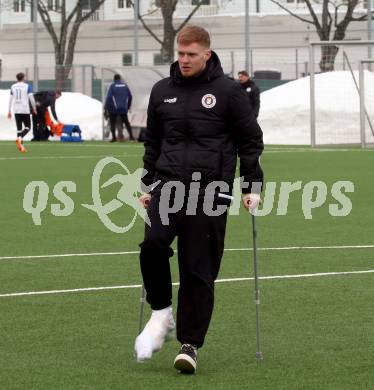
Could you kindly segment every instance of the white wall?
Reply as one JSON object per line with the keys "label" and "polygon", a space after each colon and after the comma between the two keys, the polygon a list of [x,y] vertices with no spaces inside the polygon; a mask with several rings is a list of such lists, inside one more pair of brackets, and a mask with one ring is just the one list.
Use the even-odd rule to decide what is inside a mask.
{"label": "white wall", "polygon": [[117,5],[118,1],[116,0],[106,0],[102,8],[103,8],[103,16],[104,20],[116,20],[133,19],[134,15],[134,10],[131,8],[127,8],[121,9],[117,8]]}
{"label": "white wall", "polygon": [[[13,7],[13,0],[0,0],[1,25],[8,24],[14,24],[31,23],[31,6],[26,0],[25,12],[14,12]],[[56,22],[60,20],[60,14],[54,12],[50,12],[50,16],[52,20]],[[66,0],[68,9],[72,9],[75,3],[75,0]],[[41,21],[40,15],[38,15],[38,19],[39,23],[43,23]]]}
{"label": "white wall", "polygon": [[[232,14],[243,14],[245,11],[245,0],[211,0],[211,6],[202,6],[200,10],[196,13],[196,16],[208,16]],[[0,22],[0,26],[6,24],[30,23],[30,5],[26,4],[26,11],[22,13],[17,13],[13,12],[12,0],[0,0],[1,13]],[[100,20],[133,20],[134,14],[132,9],[117,9],[117,0],[106,0],[100,12]],[[191,0],[179,0],[176,12],[176,16],[186,16],[192,9]],[[283,11],[269,0],[260,0],[260,13],[275,12],[283,13]],[[150,10],[151,0],[142,0],[140,3],[141,8],[139,13],[145,14]],[[256,0],[249,0],[250,13],[256,13]],[[52,21],[60,21],[60,15],[56,13],[51,13]],[[77,0],[67,0],[68,10],[72,8]],[[300,10],[305,9],[305,5],[300,4],[296,4],[294,8]],[[285,4],[287,0],[282,0]]]}
{"label": "white wall", "polygon": [[[245,12],[245,0],[217,0],[219,3],[219,14],[231,14],[233,13],[242,14]],[[260,0],[259,3],[260,13],[272,12],[276,12],[280,10],[280,8],[268,0]],[[249,12],[254,14],[257,10],[256,4],[256,0],[249,0]]]}

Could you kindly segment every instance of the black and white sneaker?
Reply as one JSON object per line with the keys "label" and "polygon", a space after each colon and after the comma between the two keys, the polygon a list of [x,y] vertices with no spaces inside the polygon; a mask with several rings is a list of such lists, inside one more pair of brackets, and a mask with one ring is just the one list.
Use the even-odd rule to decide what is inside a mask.
{"label": "black and white sneaker", "polygon": [[197,366],[197,348],[190,344],[183,344],[179,352],[174,361],[174,367],[182,373],[189,374],[194,374],[196,370]]}

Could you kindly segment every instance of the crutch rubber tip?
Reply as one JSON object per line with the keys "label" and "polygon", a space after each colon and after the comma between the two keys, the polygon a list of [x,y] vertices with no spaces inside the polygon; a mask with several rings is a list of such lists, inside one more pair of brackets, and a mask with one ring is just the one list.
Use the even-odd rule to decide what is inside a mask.
{"label": "crutch rubber tip", "polygon": [[263,360],[263,357],[262,352],[256,352],[256,357],[257,361]]}

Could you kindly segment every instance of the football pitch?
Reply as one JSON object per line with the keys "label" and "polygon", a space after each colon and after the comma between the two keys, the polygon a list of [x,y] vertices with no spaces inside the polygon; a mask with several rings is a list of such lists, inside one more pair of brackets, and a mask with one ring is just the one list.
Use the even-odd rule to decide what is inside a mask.
{"label": "football pitch", "polygon": [[[274,205],[268,215],[257,218],[261,306],[261,347],[264,358],[259,364],[255,359],[256,337],[252,245],[250,216],[241,208],[240,215],[230,215],[226,233],[225,251],[215,291],[215,309],[204,347],[199,351],[197,373],[193,376],[180,375],[173,369],[173,360],[180,346],[177,341],[170,342],[147,363],[136,363],[133,354],[134,340],[138,331],[141,276],[138,261],[139,244],[142,240],[144,223],[139,216],[130,230],[120,234],[107,229],[96,213],[81,205],[93,203],[92,175],[98,161],[109,156],[118,159],[132,172],[142,166],[143,145],[134,143],[112,144],[97,142],[86,142],[82,144],[28,143],[29,153],[20,155],[13,142],[0,142],[0,238],[0,389],[49,389],[273,389],[374,389],[374,205],[374,151],[353,148],[313,149],[306,147],[267,146],[262,158],[266,182],[274,182]],[[328,193],[320,206],[310,209],[311,219],[306,219],[302,203],[313,182],[323,182]],[[113,224],[129,227],[135,211],[125,204],[108,215]],[[281,182],[300,182],[301,189],[290,193],[286,209],[279,204]],[[115,183],[100,190],[103,205],[116,198],[122,183]],[[353,182],[354,192],[344,192],[339,202],[331,192],[335,182]],[[126,174],[120,165],[112,163],[103,169],[100,184],[116,174]],[[26,188],[32,181],[37,182],[33,200],[24,211]],[[58,188],[61,181],[76,183],[72,192],[64,191],[70,199],[62,198]],[[332,216],[331,209],[342,210],[344,198],[353,207],[347,216]],[[179,282],[175,255],[171,260],[174,283]],[[40,224],[35,224],[30,210],[38,208],[39,201]],[[319,198],[315,187],[311,202]]]}

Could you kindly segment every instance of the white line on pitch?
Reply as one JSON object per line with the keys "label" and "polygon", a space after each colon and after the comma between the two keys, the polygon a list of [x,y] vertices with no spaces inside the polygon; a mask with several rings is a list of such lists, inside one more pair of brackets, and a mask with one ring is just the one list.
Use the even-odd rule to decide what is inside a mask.
{"label": "white line on pitch", "polygon": [[[273,251],[286,250],[307,250],[330,249],[361,249],[374,248],[374,244],[366,244],[364,245],[358,245],[326,246],[301,246],[279,247],[272,247],[256,248],[260,251],[268,251],[275,250]],[[224,250],[227,251],[236,251],[251,250],[254,248],[228,248]]]}
{"label": "white line on pitch", "polygon": [[[46,255],[35,255],[13,256],[6,256],[0,257],[0,261],[3,260],[19,260],[24,259],[28,260],[35,259],[49,259],[53,258],[76,257],[103,256],[111,256],[128,255],[139,254],[139,251],[122,251],[120,252],[103,252],[81,253],[54,254]],[[369,244],[367,245],[353,245],[331,246],[301,246],[279,247],[271,247],[257,248],[258,251],[276,251],[299,250],[312,250],[335,249],[367,249],[374,248],[374,244]],[[225,252],[238,251],[246,251],[253,250],[253,248],[248,247],[246,248],[228,248],[224,249]]]}
{"label": "white line on pitch", "polygon": [[[9,160],[28,161],[35,160],[56,159],[93,159],[97,158],[98,159],[106,157],[108,157],[108,155],[78,155],[75,155],[71,156],[49,156],[27,157],[23,156],[17,157],[0,157],[0,161]],[[117,155],[110,155],[110,157],[119,157],[123,158],[132,157],[140,157],[143,155],[141,154],[129,154],[123,153],[125,154]]]}
{"label": "white line on pitch", "polygon": [[[1,157],[0,161],[13,160],[17,161],[33,160],[56,159],[90,159],[94,158],[109,157],[106,155],[101,156],[99,155],[94,155],[80,156],[74,155],[72,156],[40,156],[32,157],[34,156],[5,157]],[[289,153],[308,152],[340,152],[363,151],[360,149],[296,149],[287,149],[283,150],[271,149],[265,150],[264,153],[269,154]],[[125,153],[120,155],[114,154],[110,155],[110,157],[142,157],[144,153],[134,154],[127,154]],[[370,151],[374,151],[374,149],[365,149],[364,152]]]}
{"label": "white line on pitch", "polygon": [[316,153],[323,152],[367,152],[374,151],[374,149],[364,149],[366,150],[358,149],[300,149],[294,148],[296,149],[284,149],[286,150],[278,149],[272,149],[264,150],[264,153],[269,153],[273,154],[276,153],[294,153],[303,152],[301,153],[310,152]]}
{"label": "white line on pitch", "polygon": [[88,253],[62,254],[42,255],[20,256],[14,256],[0,257],[0,260],[11,260],[24,259],[28,260],[35,259],[44,259],[55,258],[74,257],[78,257],[101,256],[110,256],[127,255],[138,254],[141,252],[137,251],[125,251],[123,252],[98,252]]}
{"label": "white line on pitch", "polygon": [[[143,285],[137,284],[135,285],[109,286],[84,288],[59,290],[37,291],[10,293],[0,294],[0,298],[11,297],[27,296],[44,295],[52,295],[68,293],[87,292],[108,290],[131,289],[135,288],[139,288]],[[263,276],[258,279],[262,280],[269,280],[292,279],[296,279],[316,277],[335,276],[347,275],[368,274],[374,273],[374,270],[363,270],[359,271],[351,271],[335,272],[317,273],[305,274],[285,275]],[[227,283],[234,282],[251,281],[255,278],[251,277],[246,278],[236,278],[220,279],[216,280],[216,283]],[[180,283],[173,283],[173,286],[178,286]]]}
{"label": "white line on pitch", "polygon": [[[25,143],[33,147],[40,147],[44,148],[48,146],[49,147],[52,145],[57,145],[57,146],[65,149],[70,147],[75,148],[96,147],[96,148],[100,147],[117,148],[129,148],[140,149],[144,148],[143,144],[126,143],[126,142],[116,144],[110,143],[103,143],[105,142],[95,144],[94,145],[95,141],[88,141],[92,143],[78,143],[80,144],[72,143],[65,143],[63,144],[57,141],[53,142],[48,142],[48,145],[45,143],[38,143],[34,142],[28,143],[31,141],[26,139]],[[14,147],[14,141],[0,141],[0,146]]]}

